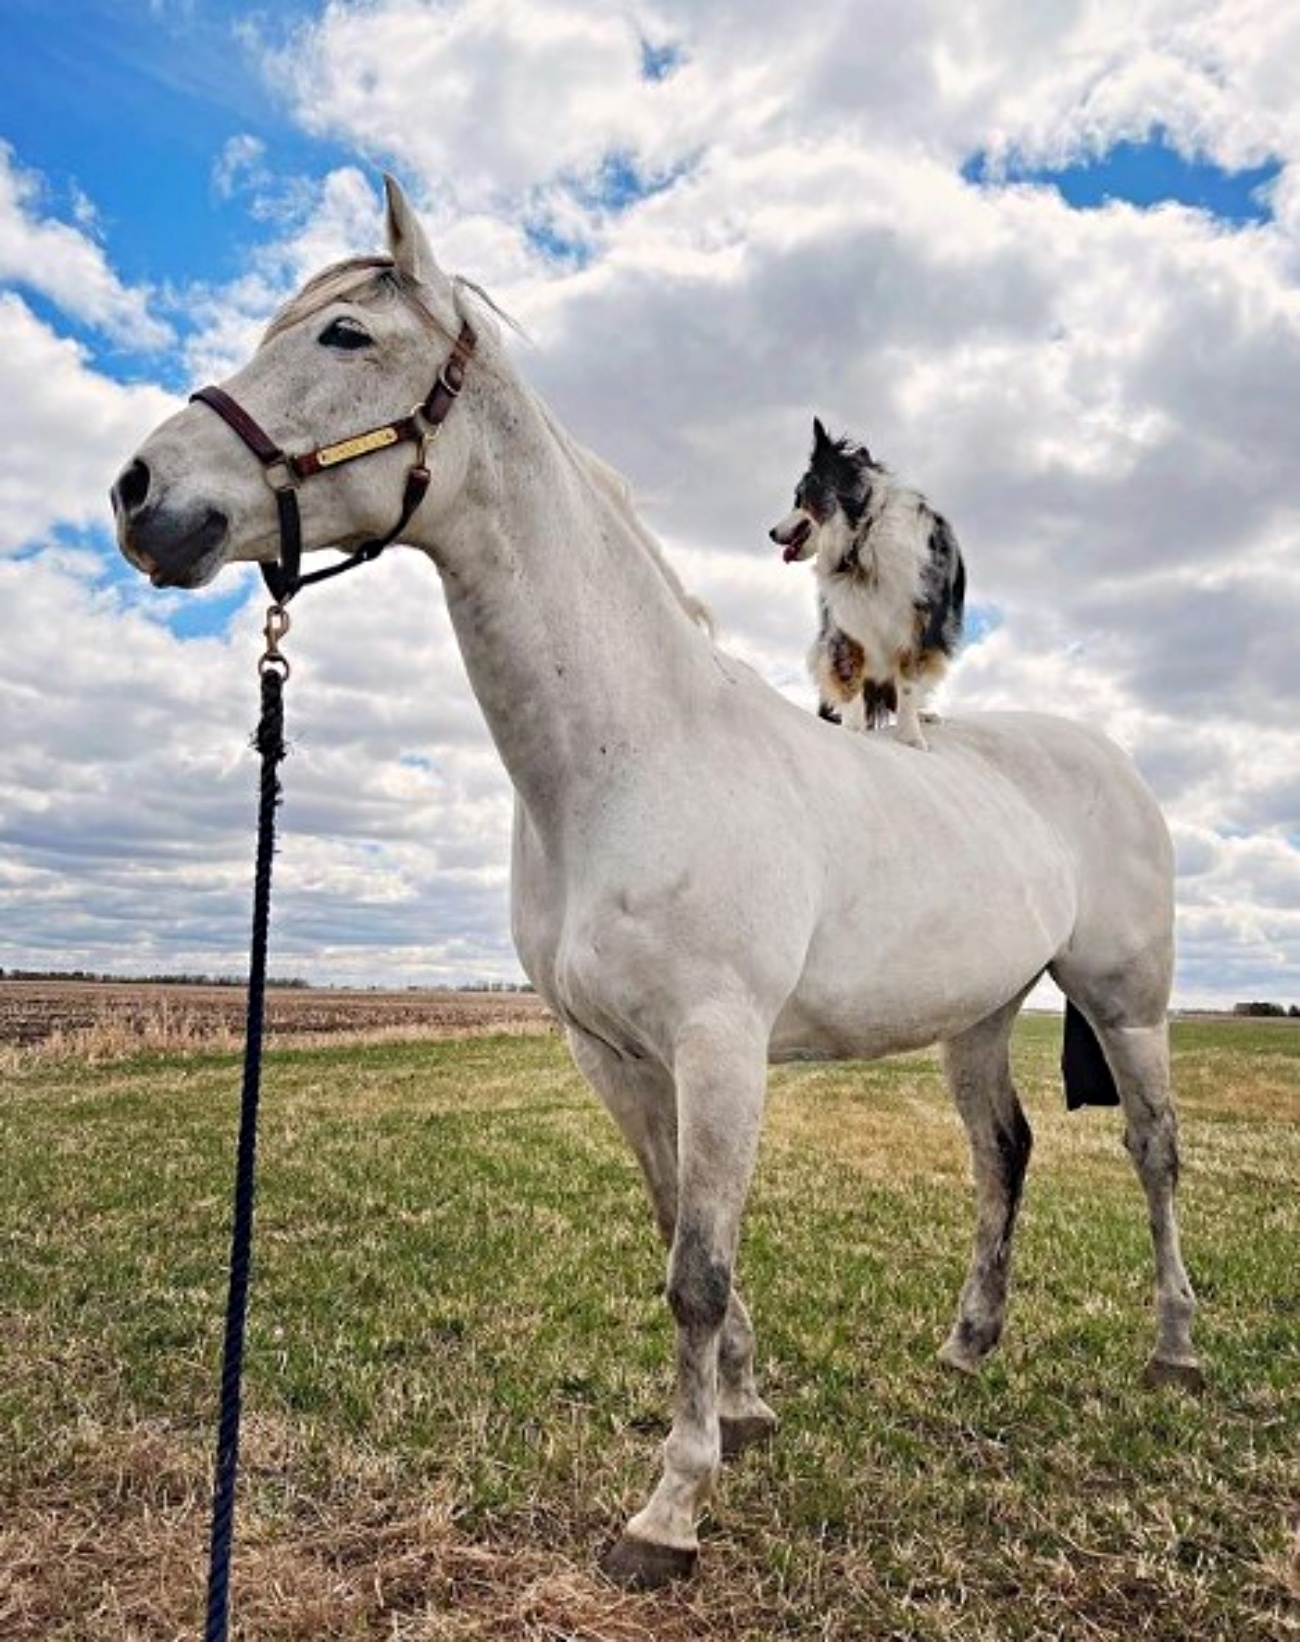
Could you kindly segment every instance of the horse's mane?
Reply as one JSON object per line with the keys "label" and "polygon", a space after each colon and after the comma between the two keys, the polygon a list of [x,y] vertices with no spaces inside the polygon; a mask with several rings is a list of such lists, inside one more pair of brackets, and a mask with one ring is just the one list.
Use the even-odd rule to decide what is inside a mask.
{"label": "horse's mane", "polygon": [[715,631],[712,616],[703,602],[687,592],[656,538],[641,518],[635,507],[631,485],[621,473],[569,434],[540,399],[534,401],[556,441],[605,499],[613,505],[620,519],[650,558],[683,609],[691,619],[711,634]]}
{"label": "horse's mane", "polygon": [[[336,301],[390,295],[405,298],[427,322],[450,340],[455,340],[427,306],[416,287],[386,255],[354,256],[327,267],[312,278],[274,314],[263,336],[263,343]],[[531,396],[556,441],[606,500],[613,504],[622,521],[654,563],[677,600],[692,620],[712,632],[714,626],[705,606],[686,591],[658,541],[637,513],[628,480],[569,434],[537,395]],[[457,275],[452,281],[458,307],[472,307],[475,324],[496,336],[495,317],[518,332],[521,328],[480,286]],[[516,388],[531,392],[514,377]]]}
{"label": "horse's mane", "polygon": [[274,314],[262,336],[263,345],[277,335],[336,301],[367,295],[373,296],[389,290],[395,295],[404,284],[390,256],[355,256],[330,266],[314,276]]}

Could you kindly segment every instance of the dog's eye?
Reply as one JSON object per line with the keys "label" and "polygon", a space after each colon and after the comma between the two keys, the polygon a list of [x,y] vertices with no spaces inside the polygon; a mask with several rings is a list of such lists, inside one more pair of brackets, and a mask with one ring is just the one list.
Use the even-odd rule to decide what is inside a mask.
{"label": "dog's eye", "polygon": [[319,337],[320,343],[325,346],[348,351],[363,349],[372,345],[372,339],[364,327],[358,321],[345,317],[341,317],[333,321]]}
{"label": "dog's eye", "polygon": [[804,484],[796,494],[796,506],[800,508],[818,523],[824,522],[831,512],[831,498],[822,486],[814,484]]}

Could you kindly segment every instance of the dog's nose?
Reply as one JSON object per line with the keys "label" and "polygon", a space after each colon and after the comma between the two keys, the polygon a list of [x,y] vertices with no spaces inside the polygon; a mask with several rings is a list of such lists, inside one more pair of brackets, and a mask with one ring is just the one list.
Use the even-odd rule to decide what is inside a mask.
{"label": "dog's nose", "polygon": [[150,469],[143,461],[136,459],[125,468],[112,488],[110,494],[115,513],[121,518],[128,521],[142,509],[148,499],[151,481]]}
{"label": "dog's nose", "polygon": [[772,527],[768,532],[770,540],[781,546],[781,539],[779,533],[778,527]]}

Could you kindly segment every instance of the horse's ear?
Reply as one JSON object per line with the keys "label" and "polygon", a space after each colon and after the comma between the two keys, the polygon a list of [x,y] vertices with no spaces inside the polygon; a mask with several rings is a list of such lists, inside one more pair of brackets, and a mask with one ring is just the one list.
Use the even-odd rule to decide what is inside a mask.
{"label": "horse's ear", "polygon": [[440,272],[439,267],[420,222],[396,179],[385,172],[384,181],[386,200],[386,235],[388,247],[398,271],[417,284],[427,284]]}

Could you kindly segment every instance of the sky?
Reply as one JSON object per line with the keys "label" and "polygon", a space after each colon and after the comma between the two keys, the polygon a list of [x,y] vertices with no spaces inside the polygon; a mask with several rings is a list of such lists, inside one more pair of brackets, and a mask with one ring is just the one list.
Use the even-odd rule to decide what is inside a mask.
{"label": "sky", "polygon": [[[117,556],[106,493],[136,445],[195,386],[236,369],[281,301],[328,260],[382,248],[381,170],[395,171],[420,209],[442,264],[479,282],[523,326],[519,367],[575,435],[620,469],[686,585],[712,608],[721,643],[812,710],[803,659],[816,620],[810,567],[786,566],[767,538],[805,464],[813,415],[859,439],[952,520],[969,566],[969,637],[938,704],[947,713],[1030,706],[1096,723],[1129,749],[1165,807],[1177,849],[1180,1005],[1300,999],[1300,642],[1300,10],[1267,0],[829,0],[803,18],[768,0],[344,0],[259,7],[195,0],[0,0],[0,967],[236,975],[246,963],[257,773],[250,748],[264,597],[254,569],[232,566],[201,594],[157,593]],[[271,969],[324,984],[433,985],[520,978],[507,930],[510,791],[465,678],[429,562],[397,551],[296,603]]]}

